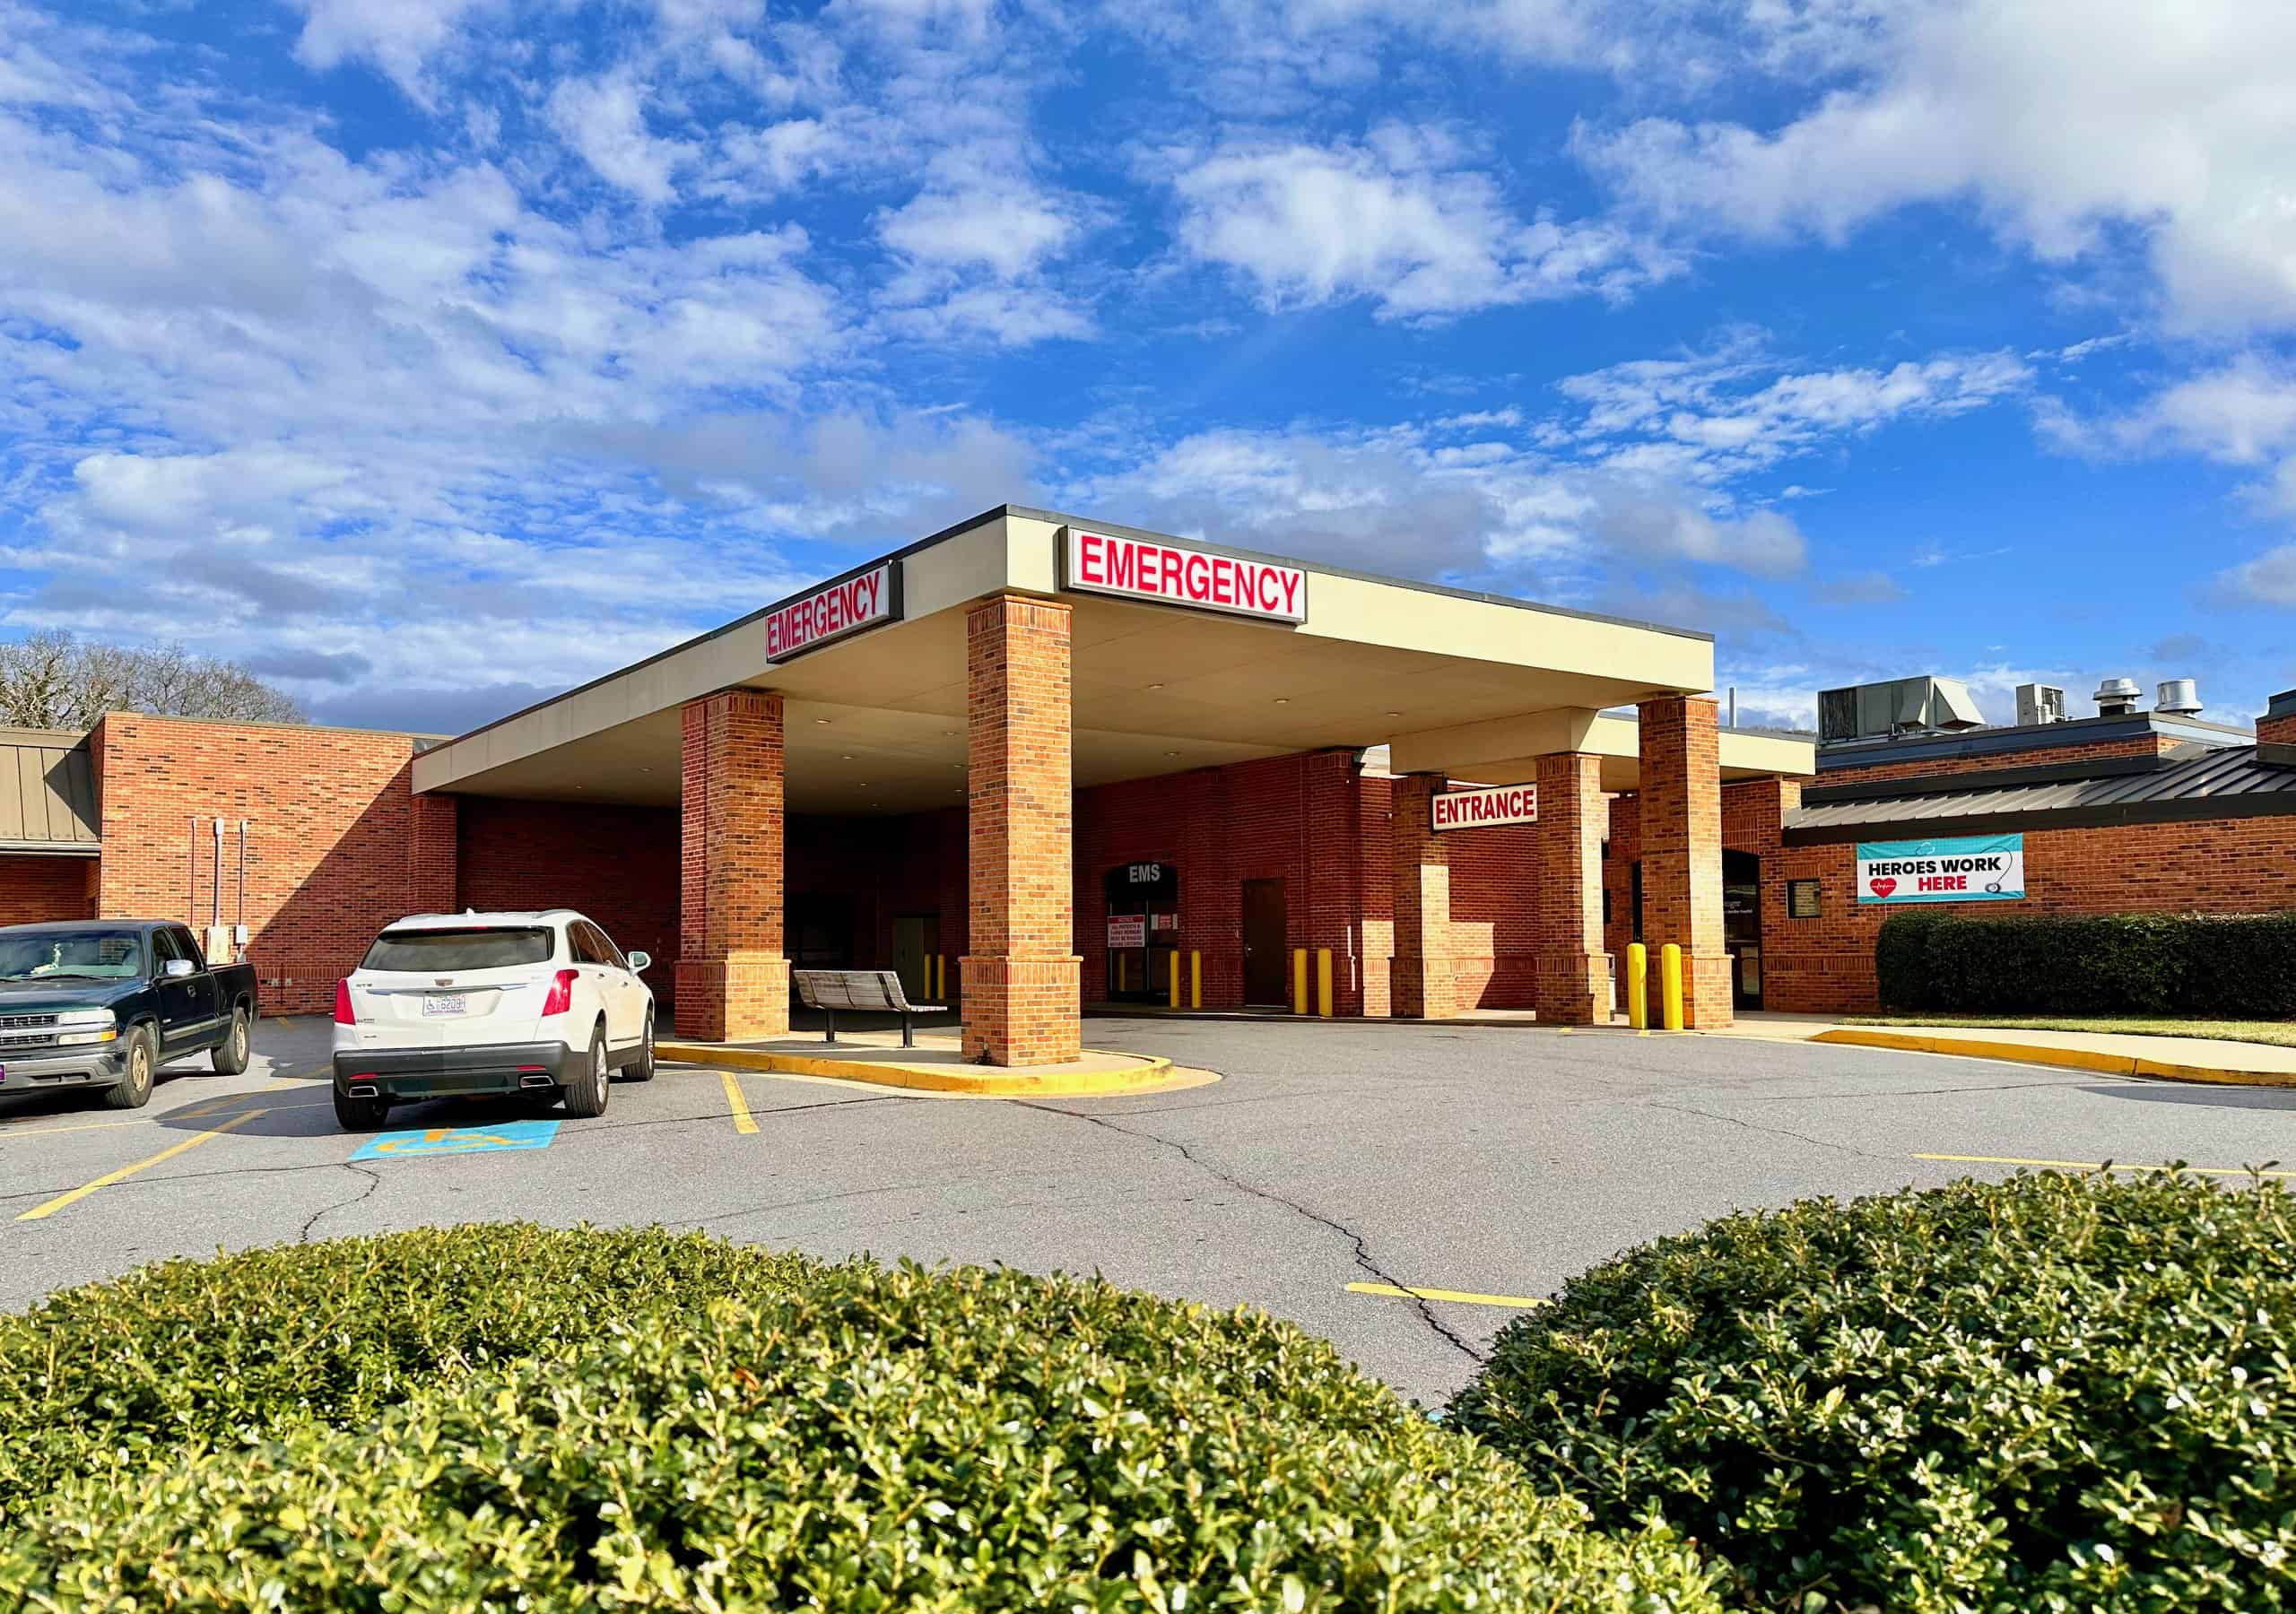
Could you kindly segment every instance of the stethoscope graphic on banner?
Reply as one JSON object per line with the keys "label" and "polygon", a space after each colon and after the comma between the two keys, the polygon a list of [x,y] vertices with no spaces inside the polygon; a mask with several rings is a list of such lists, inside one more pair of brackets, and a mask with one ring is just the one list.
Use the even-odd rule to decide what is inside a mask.
{"label": "stethoscope graphic on banner", "polygon": [[1987,894],[2000,894],[2006,879],[2007,870],[2006,866],[2007,854],[2003,855],[2003,866],[1996,872],[1996,878],[1984,888]]}

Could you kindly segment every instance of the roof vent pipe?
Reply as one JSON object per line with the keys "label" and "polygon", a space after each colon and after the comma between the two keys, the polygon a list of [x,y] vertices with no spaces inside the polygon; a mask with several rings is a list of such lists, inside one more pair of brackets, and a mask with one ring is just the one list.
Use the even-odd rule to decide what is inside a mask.
{"label": "roof vent pipe", "polygon": [[2156,709],[2161,713],[2188,716],[2197,715],[2203,708],[2197,692],[2196,681],[2189,677],[2161,681],[2157,687]]}
{"label": "roof vent pipe", "polygon": [[2125,677],[2115,677],[2103,680],[2099,686],[2094,696],[2100,716],[2112,716],[2133,715],[2136,712],[2140,689],[2135,681]]}

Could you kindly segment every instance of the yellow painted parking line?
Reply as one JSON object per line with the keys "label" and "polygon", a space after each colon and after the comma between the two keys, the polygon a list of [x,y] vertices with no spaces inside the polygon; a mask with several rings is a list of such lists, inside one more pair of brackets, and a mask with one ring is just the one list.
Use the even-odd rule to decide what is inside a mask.
{"label": "yellow painted parking line", "polygon": [[[1931,1153],[1922,1153],[1910,1158],[1930,1162],[1987,1164],[2075,1170],[2109,1169],[2118,1172],[2162,1172],[2179,1168],[2195,1175],[2246,1177],[2252,1174],[2248,1167],[2205,1167],[2187,1166],[2179,1168],[2165,1165],[2136,1165],[2087,1161]],[[2269,1170],[2253,1174],[2268,1178],[2296,1178],[2296,1171]]]}
{"label": "yellow painted parking line", "polygon": [[258,1109],[236,1115],[144,1159],[107,1174],[16,1216],[15,1220],[23,1221],[44,1219],[74,1202],[224,1133],[267,1112]]}
{"label": "yellow painted parking line", "polygon": [[729,1105],[736,1132],[744,1134],[755,1134],[759,1130],[734,1072],[720,1069],[719,1074]]}
{"label": "yellow painted parking line", "polygon": [[1526,1310],[1543,1306],[1546,1302],[1535,1297],[1489,1294],[1429,1288],[1404,1288],[1382,1283],[1352,1282],[1345,1286],[1348,1292],[1397,1298],[1414,1298]]}

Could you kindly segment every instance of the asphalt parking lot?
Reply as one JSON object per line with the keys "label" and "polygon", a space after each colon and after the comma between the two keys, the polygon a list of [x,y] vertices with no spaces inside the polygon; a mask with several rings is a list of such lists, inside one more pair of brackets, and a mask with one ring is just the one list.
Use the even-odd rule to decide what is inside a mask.
{"label": "asphalt parking lot", "polygon": [[253,1068],[235,1079],[171,1068],[145,1111],[121,1113],[60,1095],[0,1096],[0,1309],[165,1256],[469,1219],[667,1224],[833,1257],[856,1253],[1091,1272],[1166,1295],[1260,1306],[1331,1338],[1363,1366],[1424,1401],[1449,1394],[1516,1307],[1619,1249],[1733,1209],[2011,1172],[2018,1162],[2187,1163],[2222,1172],[2296,1158],[2296,1092],[2184,1087],[1935,1056],[1729,1038],[1500,1028],[1091,1020],[1087,1041],[1222,1072],[1219,1084],[1144,1097],[1029,1101],[940,1098],[796,1078],[666,1067],[651,1085],[618,1085],[602,1120],[542,1122],[508,1104],[437,1104],[394,1113],[387,1142],[338,1132],[327,1099],[325,1021],[265,1022]]}

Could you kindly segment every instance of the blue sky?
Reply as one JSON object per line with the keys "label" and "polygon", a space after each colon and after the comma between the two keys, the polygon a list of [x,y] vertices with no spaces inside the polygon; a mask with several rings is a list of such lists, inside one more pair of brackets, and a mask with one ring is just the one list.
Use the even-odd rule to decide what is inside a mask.
{"label": "blue sky", "polygon": [[333,721],[457,731],[770,601],[801,582],[1005,499],[1713,630],[1743,716],[1807,722],[1819,686],[1924,671],[1969,678],[1996,718],[2027,677],[2087,692],[2102,674],[2198,676],[2212,715],[2245,722],[2296,670],[2296,8],[2101,0],[1622,0],[837,1],[821,7],[737,0],[257,0],[0,7],[0,635],[53,629],[240,655]]}

